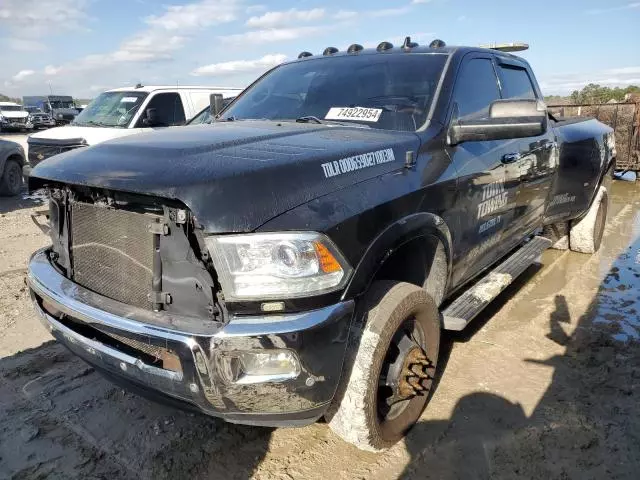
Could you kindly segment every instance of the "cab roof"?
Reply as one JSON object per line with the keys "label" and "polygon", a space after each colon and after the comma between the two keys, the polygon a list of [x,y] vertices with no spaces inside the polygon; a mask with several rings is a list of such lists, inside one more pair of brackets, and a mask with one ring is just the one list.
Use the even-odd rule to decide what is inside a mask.
{"label": "cab roof", "polygon": [[169,89],[174,90],[218,90],[225,91],[231,90],[240,92],[243,88],[227,87],[198,86],[154,85],[138,85],[136,86],[123,87],[107,90],[108,92],[131,91],[137,91],[149,93],[159,90],[165,90]]}
{"label": "cab roof", "polygon": [[19,104],[14,102],[0,102],[0,107],[5,106],[17,106],[21,107],[23,106]]}
{"label": "cab roof", "polygon": [[346,50],[338,51],[326,54],[333,47],[329,47],[323,52],[316,54],[309,54],[309,52],[302,52],[298,58],[289,63],[300,61],[306,61],[321,58],[368,55],[389,55],[414,54],[432,54],[449,55],[458,54],[463,55],[470,52],[483,52],[498,56],[515,59],[521,61],[525,61],[522,57],[503,51],[491,48],[464,46],[450,46],[432,47],[428,45],[418,45],[411,47],[406,47],[403,45],[394,45],[389,48],[381,49],[381,45],[388,42],[383,42],[376,48],[365,48],[355,51],[350,51],[353,45]]}

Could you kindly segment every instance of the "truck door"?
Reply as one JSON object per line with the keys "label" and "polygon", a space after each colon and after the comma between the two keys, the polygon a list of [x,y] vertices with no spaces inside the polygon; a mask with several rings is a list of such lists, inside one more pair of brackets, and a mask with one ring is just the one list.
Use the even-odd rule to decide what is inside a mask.
{"label": "truck door", "polygon": [[[498,140],[494,141],[468,141],[449,148],[449,154],[459,175],[458,198],[450,221],[454,225],[452,234],[453,246],[453,262],[452,283],[454,287],[494,262],[508,251],[516,229],[515,222],[517,198],[520,187],[519,167],[510,162],[508,155],[518,148],[519,140]],[[451,122],[468,119],[480,119],[488,117],[490,104],[501,97],[493,60],[490,54],[475,53],[465,56],[455,81],[451,109]]]}
{"label": "truck door", "polygon": [[[510,153],[513,165],[519,169],[520,181],[520,191],[518,197],[516,210],[517,228],[515,234],[522,238],[539,226],[543,216],[552,181],[557,168],[558,158],[557,145],[553,129],[549,129],[544,135],[519,139],[514,145],[514,151]],[[515,59],[508,59],[497,57],[497,65],[503,99],[543,99],[534,86],[530,73],[525,65]]]}

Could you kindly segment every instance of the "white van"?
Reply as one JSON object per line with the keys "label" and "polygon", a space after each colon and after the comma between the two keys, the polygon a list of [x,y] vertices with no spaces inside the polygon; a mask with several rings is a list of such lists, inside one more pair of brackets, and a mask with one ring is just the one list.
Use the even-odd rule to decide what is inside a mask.
{"label": "white van", "polygon": [[132,88],[118,88],[103,93],[91,102],[73,121],[70,125],[54,128],[31,135],[28,140],[28,153],[29,163],[33,166],[51,156],[77,147],[93,145],[111,139],[147,131],[152,129],[183,125],[209,104],[211,94],[222,94],[224,98],[235,97],[243,90],[238,88],[149,86],[138,85]]}

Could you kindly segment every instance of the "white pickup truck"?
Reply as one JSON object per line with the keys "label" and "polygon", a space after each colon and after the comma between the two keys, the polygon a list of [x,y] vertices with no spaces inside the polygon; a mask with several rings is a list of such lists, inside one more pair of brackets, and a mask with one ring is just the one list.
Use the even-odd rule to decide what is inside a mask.
{"label": "white pickup truck", "polygon": [[22,105],[12,102],[0,102],[0,131],[12,129],[13,130],[31,130],[33,126],[29,118],[29,114]]}
{"label": "white pickup truck", "polygon": [[49,157],[68,150],[100,143],[107,140],[139,133],[154,129],[181,125],[191,119],[210,103],[210,94],[222,94],[223,98],[235,97],[243,90],[238,88],[159,86],[138,86],[114,89],[104,92],[91,102],[73,121],[70,125],[54,128],[31,135],[28,140],[28,154],[29,162],[32,167]]}

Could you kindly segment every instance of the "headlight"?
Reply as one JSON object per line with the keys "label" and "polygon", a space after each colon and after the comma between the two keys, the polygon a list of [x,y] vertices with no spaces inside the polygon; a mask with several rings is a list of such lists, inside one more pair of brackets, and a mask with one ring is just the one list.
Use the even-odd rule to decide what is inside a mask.
{"label": "headlight", "polygon": [[207,245],[214,259],[217,272],[227,299],[264,299],[306,297],[334,291],[344,286],[351,272],[351,268],[336,247],[325,235],[307,232],[298,233],[273,233],[211,236],[206,238]]}

